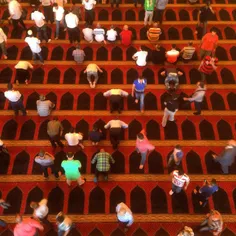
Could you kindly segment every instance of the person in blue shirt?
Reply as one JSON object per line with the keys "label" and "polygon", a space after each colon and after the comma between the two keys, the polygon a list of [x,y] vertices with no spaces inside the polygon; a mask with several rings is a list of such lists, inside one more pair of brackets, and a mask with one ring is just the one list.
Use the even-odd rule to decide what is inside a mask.
{"label": "person in blue shirt", "polygon": [[168,163],[168,167],[170,167],[179,166],[182,160],[184,154],[180,145],[176,145],[172,153],[169,158]]}
{"label": "person in blue shirt", "polygon": [[196,194],[198,198],[200,206],[205,207],[208,201],[209,197],[211,197],[214,193],[218,191],[219,188],[218,187],[216,179],[213,178],[210,183],[206,180],[204,180],[204,183],[202,187],[201,188],[197,187],[194,190],[194,194]]}
{"label": "person in blue shirt", "polygon": [[140,107],[141,113],[144,113],[144,98],[145,94],[144,94],[146,86],[147,86],[147,80],[142,76],[141,76],[133,82],[132,91],[132,97],[135,97],[135,103],[138,103],[140,99]]}

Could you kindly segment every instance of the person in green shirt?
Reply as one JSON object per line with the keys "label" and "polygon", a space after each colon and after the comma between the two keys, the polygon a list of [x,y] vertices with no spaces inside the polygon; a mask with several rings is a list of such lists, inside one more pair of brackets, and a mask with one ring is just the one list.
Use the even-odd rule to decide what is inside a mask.
{"label": "person in green shirt", "polygon": [[79,160],[74,160],[74,155],[72,152],[68,152],[67,155],[67,160],[65,160],[61,163],[61,167],[64,169],[66,178],[66,181],[69,186],[71,186],[71,182],[74,180],[76,180],[79,186],[83,185],[85,183],[86,179],[81,177],[81,175],[79,169],[81,168],[81,164]]}
{"label": "person in green shirt", "polygon": [[152,24],[152,20],[153,18],[155,5],[156,1],[152,0],[145,0],[144,4],[145,14],[144,21],[144,25],[147,26],[147,24],[150,25]]}

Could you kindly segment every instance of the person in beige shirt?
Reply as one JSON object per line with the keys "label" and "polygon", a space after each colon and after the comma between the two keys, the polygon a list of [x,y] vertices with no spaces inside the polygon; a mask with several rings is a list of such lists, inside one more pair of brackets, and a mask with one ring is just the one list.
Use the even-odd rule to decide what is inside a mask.
{"label": "person in beige shirt", "polygon": [[27,61],[20,61],[15,65],[16,73],[16,85],[20,85],[18,84],[23,83],[28,84],[30,78],[30,74],[28,69],[33,69],[33,65]]}
{"label": "person in beige shirt", "polygon": [[[92,63],[90,64],[89,64],[84,72],[85,73],[87,73],[87,79],[89,83],[91,88],[95,88],[95,87],[97,83],[99,78],[98,75],[98,70],[101,74],[103,72],[96,64]],[[91,77],[94,77],[94,81],[92,83]]]}
{"label": "person in beige shirt", "polygon": [[0,45],[2,52],[4,60],[5,59],[7,59],[7,51],[6,49],[7,37],[3,30],[2,29],[1,27],[0,29]]}

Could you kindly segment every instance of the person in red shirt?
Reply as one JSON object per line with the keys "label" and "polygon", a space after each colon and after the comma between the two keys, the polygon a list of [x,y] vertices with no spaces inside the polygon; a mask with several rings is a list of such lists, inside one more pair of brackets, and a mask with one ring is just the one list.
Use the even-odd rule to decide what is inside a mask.
{"label": "person in red shirt", "polygon": [[218,35],[217,35],[215,30],[213,28],[210,33],[205,34],[205,35],[202,39],[200,46],[200,56],[202,60],[205,56],[210,56],[215,53],[216,47],[217,47],[218,39]]}
{"label": "person in red shirt", "polygon": [[123,45],[128,46],[131,44],[132,38],[132,30],[131,32],[128,28],[128,25],[124,25],[122,32],[120,33],[121,41]]}
{"label": "person in red shirt", "polygon": [[16,223],[17,223],[14,229],[14,236],[35,236],[39,235],[38,232],[38,230],[43,231],[44,228],[43,227],[39,222],[35,220],[30,218],[26,218],[23,220],[22,216],[18,215],[16,215]]}

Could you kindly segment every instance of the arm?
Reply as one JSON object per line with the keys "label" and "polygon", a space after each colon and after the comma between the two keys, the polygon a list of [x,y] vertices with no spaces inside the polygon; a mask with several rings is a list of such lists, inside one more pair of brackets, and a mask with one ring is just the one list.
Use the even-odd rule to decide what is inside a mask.
{"label": "arm", "polygon": [[70,230],[70,229],[66,231],[65,232],[63,236],[67,236],[69,234]]}
{"label": "arm", "polygon": [[128,124],[124,123],[126,122],[120,121],[121,127],[125,129],[126,128],[128,128]]}
{"label": "arm", "polygon": [[209,8],[213,15],[214,13],[215,15],[215,12],[210,5]]}
{"label": "arm", "polygon": [[134,97],[135,85],[136,84],[133,84],[132,89],[132,94],[131,92],[132,97]]}
{"label": "arm", "polygon": [[134,221],[132,214],[131,212],[130,219],[128,221],[127,227],[128,225],[128,227],[132,225]]}
{"label": "arm", "polygon": [[186,181],[186,183],[184,189],[187,190],[187,188],[190,182],[190,180]]}
{"label": "arm", "polygon": [[115,161],[113,157],[112,156],[111,154],[110,156],[110,161],[113,165],[115,162]]}
{"label": "arm", "polygon": [[95,155],[91,162],[93,165],[97,160],[97,155]]}
{"label": "arm", "polygon": [[106,129],[110,128],[110,125],[111,121],[110,121],[103,127]]}
{"label": "arm", "polygon": [[103,93],[104,98],[105,97],[109,97],[111,92],[110,91],[112,90],[109,90]]}
{"label": "arm", "polygon": [[32,64],[28,62],[28,64],[29,68],[33,69],[34,68]]}
{"label": "arm", "polygon": [[2,29],[0,29],[0,33],[2,36],[5,42],[7,42],[7,37]]}
{"label": "arm", "polygon": [[128,96],[128,92],[127,92],[123,90],[121,90],[121,96],[126,97]]}
{"label": "arm", "polygon": [[103,72],[100,68],[100,67],[97,66],[98,71],[102,73]]}

